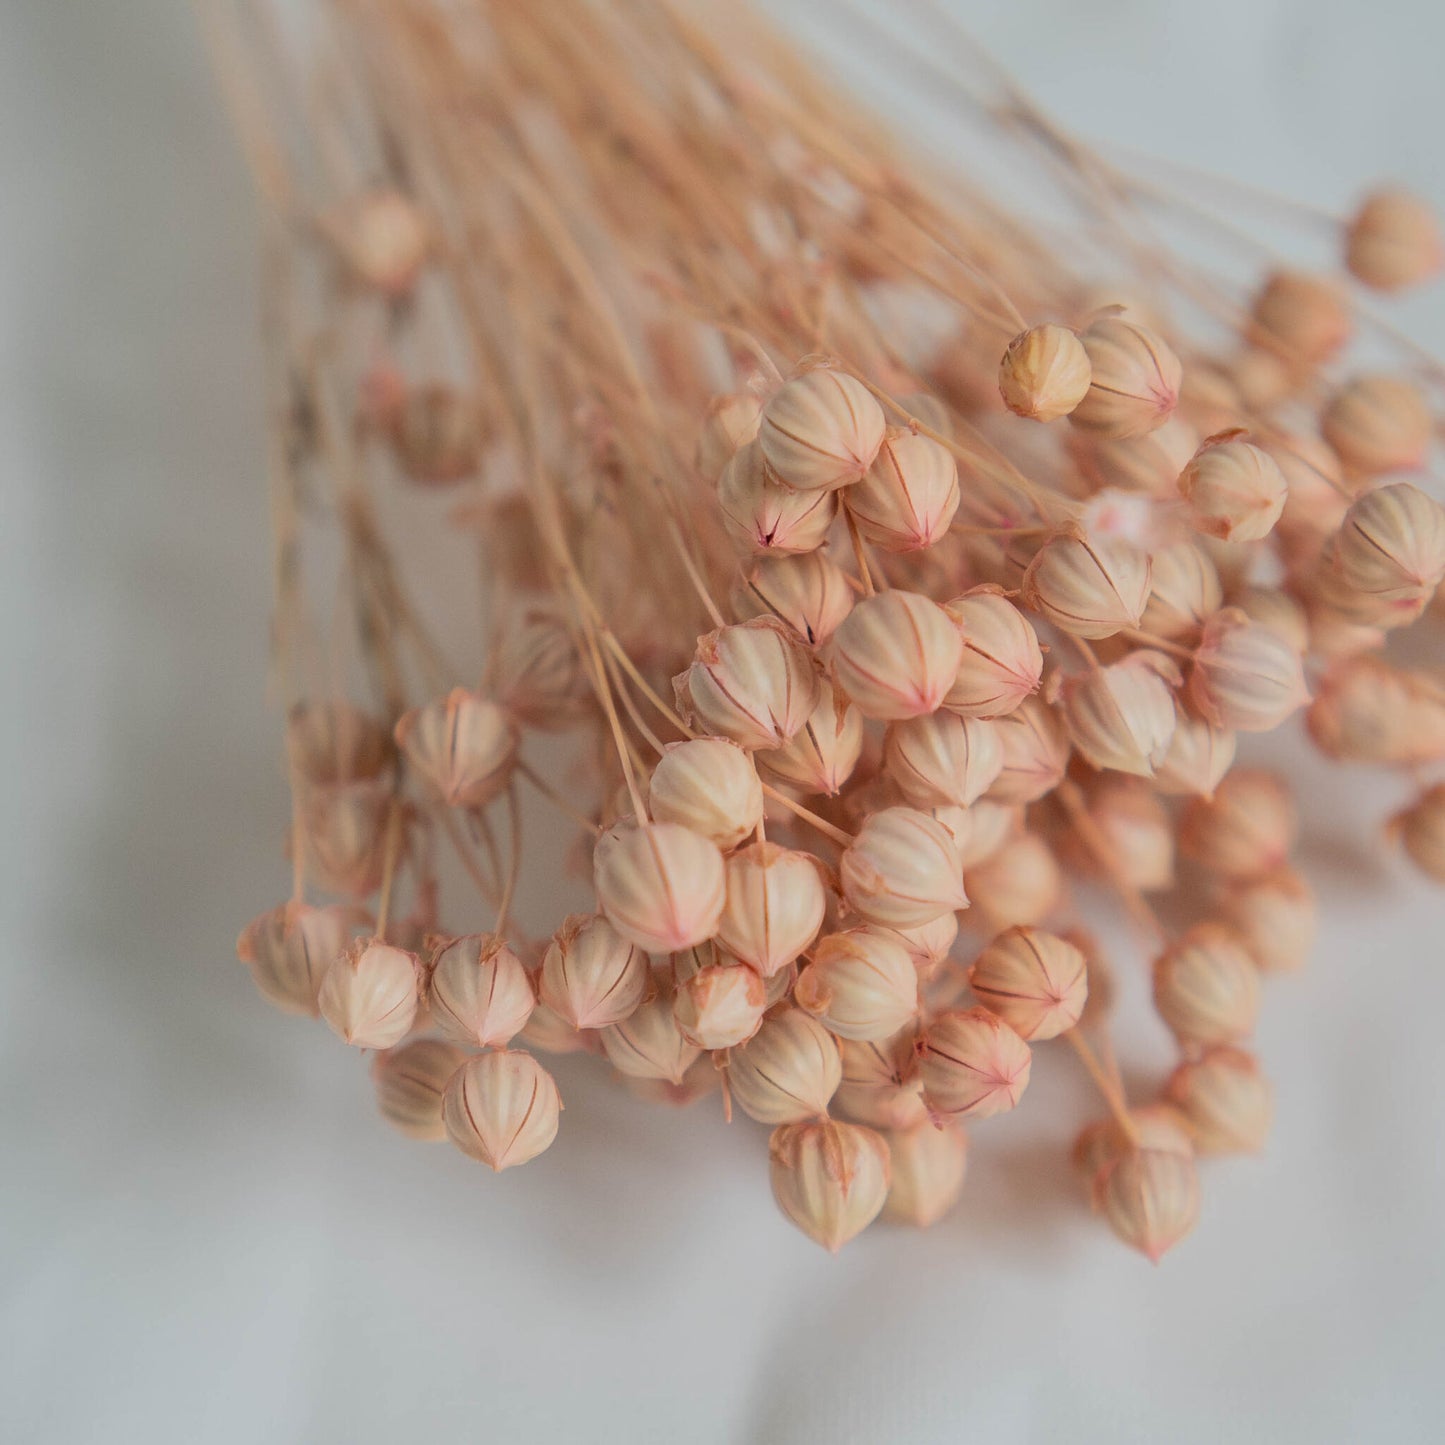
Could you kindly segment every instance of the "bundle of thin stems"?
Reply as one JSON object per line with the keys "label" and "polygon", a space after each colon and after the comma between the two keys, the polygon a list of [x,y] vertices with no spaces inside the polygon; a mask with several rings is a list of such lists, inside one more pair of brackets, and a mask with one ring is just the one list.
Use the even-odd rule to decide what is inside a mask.
{"label": "bundle of thin stems", "polygon": [[[1270,1128],[1270,1088],[1250,1048],[1264,979],[1300,967],[1315,931],[1312,889],[1290,863],[1297,817],[1282,778],[1235,762],[1236,739],[1297,717],[1324,755],[1397,775],[1387,831],[1424,872],[1445,875],[1445,679],[1394,659],[1404,630],[1438,643],[1445,514],[1423,477],[1439,425],[1443,368],[1365,302],[1437,273],[1443,253],[1433,217],[1408,193],[1379,190],[1342,220],[1142,160],[1123,166],[1069,136],[936,12],[922,72],[944,86],[978,161],[1009,157],[1004,183],[984,184],[894,138],[867,108],[742,9],[710,27],[678,0],[315,0],[299,19],[260,0],[220,0],[207,12],[222,78],[262,197],[275,557],[274,683],[286,706],[292,896],[247,926],[238,948],[265,997],[368,1052],[381,1113],[415,1138],[446,1141],[498,1171],[552,1146],[562,1101],[540,1055],[579,1052],[660,1102],[715,1106],[766,1125],[773,1194],[793,1223],[834,1250],[880,1216],[927,1226],[955,1205],[965,1180],[966,1126],[1021,1104],[1035,1046],[1063,1039],[1099,1112],[1073,1149],[1087,1199],[1122,1240],[1155,1260],[1195,1225],[1199,1156],[1258,1150]],[[532,919],[518,908],[544,807],[573,839],[591,911]],[[1131,1098],[1113,1028],[1116,993],[1147,990],[1178,1065]],[[1233,217],[1265,211],[1327,241],[1344,265],[1315,275],[1279,262]],[[1126,926],[1084,929],[1080,911],[1103,898]],[[1209,247],[1244,257],[1258,282],[1244,285]]]}

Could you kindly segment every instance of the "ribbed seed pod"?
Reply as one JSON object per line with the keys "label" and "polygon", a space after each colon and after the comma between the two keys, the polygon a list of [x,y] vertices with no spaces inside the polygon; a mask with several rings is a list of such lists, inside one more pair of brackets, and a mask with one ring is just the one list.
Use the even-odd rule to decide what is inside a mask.
{"label": "ribbed seed pod", "polygon": [[726,861],[726,902],[719,925],[718,942],[739,960],[755,968],[764,978],[771,978],[792,963],[813,943],[824,920],[827,898],[819,863],[812,855],[762,841],[740,851]]}
{"label": "ribbed seed pod", "polygon": [[1301,875],[1285,865],[1258,877],[1238,881],[1225,891],[1221,900],[1222,917],[1236,930],[1257,967],[1264,972],[1294,972],[1303,967],[1313,948],[1317,932],[1317,910],[1313,891]]}
{"label": "ribbed seed pod", "polygon": [[284,1012],[315,1017],[318,1011],[318,993],[327,970],[344,952],[350,932],[350,918],[346,909],[292,903],[276,907],[254,919],[241,933],[236,944],[238,958],[247,965],[261,995]]}
{"label": "ribbed seed pod", "polygon": [[1426,454],[1434,427],[1429,403],[1415,385],[1402,377],[1386,375],[1365,375],[1348,382],[1327,403],[1321,415],[1321,432],[1349,470],[1369,476],[1420,466]]}
{"label": "ribbed seed pod", "polygon": [[846,573],[819,551],[794,556],[767,556],[758,558],[740,578],[731,595],[735,614],[744,619],[762,615],[773,615],[794,631],[810,647],[827,641],[852,608],[855,598]]}
{"label": "ribbed seed pod", "polygon": [[1222,606],[1223,594],[1217,569],[1203,549],[1190,542],[1181,542],[1155,552],[1152,557],[1150,594],[1141,622],[1142,629],[1154,636],[1168,640],[1194,633]]}
{"label": "ribbed seed pod", "polygon": [[1288,366],[1312,369],[1331,360],[1350,340],[1354,327],[1347,299],[1335,284],[1322,278],[1292,270],[1280,270],[1267,277],[1252,306],[1252,318],[1257,338],[1268,346],[1267,355],[1278,358],[1281,351]]}
{"label": "ribbed seed pod", "polygon": [[640,949],[624,937],[601,915],[569,915],[548,946],[541,968],[539,987],[542,1003],[572,1029],[599,1029],[622,1021],[633,1013],[642,1001],[649,977],[647,961]]}
{"label": "ribbed seed pod", "polygon": [[1094,321],[1078,336],[1091,366],[1091,382],[1084,397],[1069,414],[1074,425],[1109,437],[1134,437],[1154,430],[1167,420],[1177,405],[1183,370],[1176,355],[1158,334],[1121,316],[1105,316]]}
{"label": "ribbed seed pod", "polygon": [[1343,585],[1373,603],[1369,619],[1372,625],[1387,627],[1404,625],[1418,617],[1445,579],[1445,507],[1414,485],[1401,482],[1369,490],[1352,502],[1334,542],[1332,557]]}
{"label": "ribbed seed pod", "polygon": [[1053,421],[1073,411],[1088,393],[1093,375],[1089,355],[1076,333],[1058,324],[1045,324],[1028,329],[1013,338],[1005,352],[999,367],[999,391],[1007,408],[1017,415],[1042,422]]}
{"label": "ribbed seed pod", "polygon": [[867,1128],[833,1121],[779,1125],[769,1143],[773,1196],[785,1215],[811,1238],[834,1253],[866,1227],[879,1215],[887,1196],[890,1180],[888,1148],[882,1137]]}
{"label": "ribbed seed pod", "polygon": [[674,682],[679,701],[704,730],[726,737],[748,749],[779,748],[788,742],[806,722],[819,701],[821,686],[815,663],[790,629],[774,619],[763,618],[719,629],[699,639],[695,662]]}
{"label": "ribbed seed pod", "polygon": [[468,1057],[456,1044],[437,1039],[423,1038],[375,1055],[371,1071],[379,1111],[390,1124],[411,1138],[429,1142],[439,1142],[447,1138],[443,1114],[443,1095],[448,1082]]}
{"label": "ribbed seed pod", "polygon": [[939,605],[919,594],[893,589],[860,600],[834,634],[829,649],[836,680],[864,716],[890,721],[919,716],[935,711],[952,686],[962,660],[963,642],[958,626]]}
{"label": "ribbed seed pod", "polygon": [[995,589],[979,589],[947,603],[945,609],[962,630],[964,647],[960,665],[942,706],[963,716],[994,718],[1010,713],[1038,689],[1044,668],[1042,654],[1034,628],[1017,608]]}
{"label": "ribbed seed pod", "polygon": [[1273,1110],[1272,1092],[1253,1055],[1228,1045],[1207,1048],[1197,1060],[1183,1062],[1167,1081],[1163,1096],[1183,1114],[1191,1126],[1196,1151],[1204,1155],[1256,1153],[1263,1149],[1271,1127]]}
{"label": "ribbed seed pod", "polygon": [[1022,832],[1004,842],[997,851],[977,865],[965,869],[964,882],[970,898],[970,923],[993,934],[1017,925],[1034,925],[1043,922],[1058,905],[1064,888],[1061,870],[1048,844],[1035,832]]}
{"label": "ribbed seed pod", "polygon": [[330,1028],[347,1043],[362,1049],[389,1049],[402,1041],[413,1026],[420,997],[420,962],[414,954],[374,940],[359,940],[333,963],[323,978],[318,995],[319,1012]]}
{"label": "ribbed seed pod", "polygon": [[1366,197],[1345,230],[1345,264],[1355,277],[1377,290],[1391,292],[1415,285],[1437,275],[1445,264],[1445,246],[1434,213],[1419,198],[1406,191],[1392,188],[1375,191]]}
{"label": "ribbed seed pod", "polygon": [[1082,1013],[1087,996],[1087,967],[1084,955],[1074,944],[1055,934],[1029,927],[1013,927],[1000,934],[979,956],[969,970],[969,983],[983,1006],[1003,1020],[1025,1041],[1041,1041],[1054,1038],[1074,1027]]}
{"label": "ribbed seed pod", "polygon": [[1293,799],[1283,780],[1263,770],[1239,768],[1226,775],[1211,798],[1194,800],[1181,816],[1179,831],[1181,852],[1225,879],[1245,880],[1268,874],[1286,862],[1297,836],[1297,817]]}
{"label": "ribbed seed pod", "polygon": [[938,1222],[953,1208],[961,1194],[966,1174],[967,1138],[961,1126],[951,1123],[938,1127],[928,1120],[907,1131],[893,1131],[886,1136],[892,1167],[892,1181],[882,1215],[888,1221],[926,1228]]}
{"label": "ribbed seed pod", "polygon": [[1212,796],[1219,783],[1233,764],[1236,746],[1235,733],[1216,727],[1207,721],[1179,712],[1168,751],[1156,768],[1154,782],[1160,792],[1170,795]]}
{"label": "ribbed seed pod", "polygon": [[928,1024],[919,1043],[919,1071],[925,1102],[935,1120],[966,1117],[982,1118],[1015,1108],[1028,1082],[1031,1062],[1030,1047],[1013,1029],[986,1008],[973,1008],[942,1013]]}
{"label": "ribbed seed pod", "polygon": [[840,873],[843,891],[849,905],[867,921],[889,927],[911,927],[929,923],[943,914],[968,906],[963,884],[961,856],[955,838],[945,826],[925,812],[907,807],[885,808],[869,816],[841,858]]}
{"label": "ribbed seed pod", "polygon": [[1123,628],[1139,628],[1147,605],[1151,581],[1149,556],[1123,537],[1089,537],[1077,528],[1067,528],[1049,539],[1031,561],[1022,579],[1022,601],[1060,629],[1082,638],[1097,639],[1111,636]]}
{"label": "ribbed seed pod", "polygon": [[1191,524],[1203,534],[1234,542],[1256,541],[1268,536],[1282,515],[1287,493],[1286,478],[1268,452],[1242,439],[1207,440],[1180,475],[1177,488],[1188,505]]}
{"label": "ribbed seed pod", "polygon": [[838,1042],[819,1021],[800,1009],[789,1008],[765,1019],[754,1037],[728,1056],[728,1075],[732,1097],[743,1111],[758,1122],[774,1125],[802,1122],[824,1116],[841,1080],[841,1060]]}
{"label": "ribbed seed pod", "polygon": [[1174,692],[1182,680],[1176,665],[1162,653],[1138,651],[1107,667],[1093,668],[1068,678],[1060,695],[1069,733],[1077,751],[1096,767],[1150,778],[1167,756],[1176,723]]}
{"label": "ribbed seed pod", "polygon": [[836,797],[851,776],[859,760],[864,740],[863,715],[835,688],[826,685],[820,692],[817,704],[801,729],[781,747],[759,751],[757,760],[769,773],[810,793]]}
{"label": "ribbed seed pod", "polygon": [[768,468],[758,441],[747,443],[724,467],[718,485],[718,502],[729,531],[746,549],[763,554],[790,555],[811,553],[823,544],[837,514],[837,498],[832,492],[821,490],[798,491],[780,483]]}
{"label": "ribbed seed pod", "polygon": [[887,422],[879,404],[857,378],[829,368],[816,367],[790,379],[768,400],[761,413],[757,442],[770,468],[783,485],[801,491],[832,490],[859,482],[873,462],[884,437]]}
{"label": "ribbed seed pod", "polygon": [[745,964],[731,963],[702,968],[679,986],[674,999],[674,1016],[684,1037],[705,1050],[723,1050],[745,1043],[758,1032],[767,1003],[765,986],[761,975]]}
{"label": "ribbed seed pod", "polygon": [[445,697],[405,713],[396,725],[395,738],[409,764],[449,806],[472,809],[483,807],[505,787],[515,763],[518,742],[516,726],[502,706],[459,687]]}
{"label": "ribbed seed pod", "polygon": [[1065,723],[1056,710],[1035,696],[1027,699],[1013,712],[994,722],[1003,753],[1003,766],[986,796],[998,804],[1024,804],[1036,801],[1052,790],[1064,776],[1070,754],[1070,742]]}
{"label": "ribbed seed pod", "polygon": [[906,800],[915,807],[953,806],[966,807],[977,801],[993,784],[1003,767],[1003,752],[994,725],[987,720],[942,712],[903,721],[889,728],[885,748],[885,768]]}
{"label": "ribbed seed pod", "polygon": [[708,483],[716,483],[730,460],[744,447],[756,437],[763,404],[761,397],[748,390],[715,396],[709,404],[696,449],[696,463],[699,474]]}
{"label": "ribbed seed pod", "polygon": [[701,1048],[686,1038],[675,1017],[673,996],[669,993],[660,993],[646,1000],[623,1021],[602,1029],[599,1038],[608,1061],[621,1073],[631,1078],[661,1080],[680,1086],[688,1071],[701,1055]]}
{"label": "ribbed seed pod", "polygon": [[711,840],[720,850],[730,851],[752,834],[763,816],[764,799],[755,765],[746,751],[725,738],[700,738],[669,744],[657,762],[649,783],[648,805],[655,822],[680,824]]}
{"label": "ribbed seed pod", "polygon": [[722,854],[710,839],[676,823],[654,823],[613,832],[595,852],[594,886],[599,908],[622,936],[648,952],[664,953],[693,946],[715,936],[726,898],[725,869]]}
{"label": "ribbed seed pod", "polygon": [[465,936],[440,943],[432,957],[427,992],[433,1023],[450,1040],[477,1048],[504,1046],[524,1028],[536,1004],[532,984],[519,957],[495,934]]}
{"label": "ribbed seed pod", "polygon": [[1299,655],[1285,638],[1270,628],[1255,623],[1239,610],[1229,607],[1213,616],[1205,627],[1190,670],[1189,694],[1198,711],[1214,726],[1232,731],[1254,732],[1271,730],[1310,700]]}
{"label": "ribbed seed pod", "polygon": [[906,428],[890,427],[871,467],[860,482],[848,489],[844,502],[864,538],[890,552],[908,552],[928,548],[945,535],[959,508],[959,485],[956,461],[946,447],[926,436]]}
{"label": "ribbed seed pod", "polygon": [[886,1130],[907,1130],[928,1118],[917,1073],[916,1036],[913,1024],[884,1040],[839,1040],[843,1078],[834,1098],[834,1108],[853,1120]]}
{"label": "ribbed seed pod", "polygon": [[469,1059],[450,1079],[443,1098],[443,1117],[447,1136],[459,1150],[498,1172],[530,1161],[548,1148],[556,1137],[562,1103],[553,1077],[528,1053],[510,1050],[489,1052]]}
{"label": "ribbed seed pod", "polygon": [[794,988],[794,1001],[842,1039],[877,1040],[891,1037],[914,1017],[918,1006],[918,979],[911,958],[901,942],[885,933],[863,928],[825,936],[814,949],[811,963],[802,971]]}
{"label": "ribbed seed pod", "polygon": [[1236,932],[1218,924],[1202,924],[1192,927],[1161,954],[1154,964],[1154,1002],[1162,1018],[1182,1041],[1202,1045],[1239,1043],[1253,1032],[1259,1008],[1259,981],[1257,969]]}

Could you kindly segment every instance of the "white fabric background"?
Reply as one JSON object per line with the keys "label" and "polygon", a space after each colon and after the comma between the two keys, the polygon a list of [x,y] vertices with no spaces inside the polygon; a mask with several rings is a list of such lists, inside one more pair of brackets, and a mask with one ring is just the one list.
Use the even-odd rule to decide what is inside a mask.
{"label": "white fabric background", "polygon": [[[1350,822],[1378,780],[1341,781],[1306,760],[1309,865],[1324,891],[1324,943],[1309,977],[1271,986],[1259,1046],[1279,1089],[1277,1138],[1265,1159],[1210,1167],[1200,1231],[1157,1271],[1117,1247],[1061,1187],[1078,1083],[1065,1056],[1045,1059],[1015,1129],[980,1127],[965,1205],[929,1235],[879,1229],[834,1261],[805,1242],[773,1211],[757,1129],[641,1105],[560,1070],[568,1107],[559,1144],[536,1164],[496,1180],[447,1149],[411,1146],[375,1119],[362,1063],[314,1029],[267,1011],[230,955],[237,926],[285,890],[277,722],[261,701],[269,585],[250,197],[189,14],[163,0],[0,0],[0,638],[5,649],[0,881],[0,1439],[16,1442],[371,1442],[394,1438],[628,1442],[1305,1442],[1445,1439],[1445,1221],[1442,904]],[[1434,0],[1015,1],[971,6],[974,26],[1059,116],[1081,128],[1339,205],[1384,169],[1445,202],[1439,69],[1445,12]],[[1439,296],[1418,306],[1422,333],[1445,342]]]}

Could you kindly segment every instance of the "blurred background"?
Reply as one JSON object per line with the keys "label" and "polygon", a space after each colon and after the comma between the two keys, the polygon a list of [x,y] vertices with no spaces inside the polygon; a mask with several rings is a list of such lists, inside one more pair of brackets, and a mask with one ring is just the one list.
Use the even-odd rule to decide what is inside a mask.
{"label": "blurred background", "polygon": [[[770,1203],[761,1131],[707,1111],[677,1116],[559,1070],[567,1111],[559,1145],[529,1168],[495,1179],[451,1150],[410,1144],[376,1118],[362,1060],[262,1003],[231,951],[237,928],[286,889],[279,720],[263,699],[269,586],[255,232],[251,198],[191,13],[167,0],[69,4],[0,0],[0,639],[3,661],[0,903],[0,1438],[8,1442],[364,1442],[477,1436],[524,1442],[1086,1441],[1267,1442],[1445,1439],[1445,1092],[1439,1085],[1442,901],[1340,816],[1379,815],[1368,774],[1342,779],[1304,757],[1289,763],[1306,800],[1306,866],[1323,894],[1323,941],[1309,976],[1271,985],[1258,1047],[1279,1094],[1276,1136],[1266,1158],[1210,1165],[1199,1232],[1156,1270],[1123,1250],[1076,1204],[1050,1099],[1078,1091],[1066,1057],[1039,1068],[1028,1130],[978,1133],[964,1204],[928,1235],[877,1229],[835,1261],[793,1231]],[[1056,116],[1094,139],[1131,144],[1341,209],[1382,174],[1445,204],[1439,57],[1445,50],[1445,8],[1429,0],[981,1],[958,12]],[[792,3],[763,6],[847,54],[847,11]],[[1403,319],[1420,338],[1445,346],[1445,306],[1438,294],[1409,300]]]}

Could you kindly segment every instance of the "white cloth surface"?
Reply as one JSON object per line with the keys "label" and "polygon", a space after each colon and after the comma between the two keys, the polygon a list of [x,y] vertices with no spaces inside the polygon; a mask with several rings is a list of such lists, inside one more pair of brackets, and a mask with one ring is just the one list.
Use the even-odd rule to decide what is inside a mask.
{"label": "white cloth surface", "polygon": [[[4,648],[0,996],[0,1439],[20,1445],[495,1439],[510,1442],[1079,1442],[1401,1442],[1445,1439],[1445,1094],[1440,1085],[1443,905],[1360,828],[1396,800],[1383,781],[1291,759],[1306,787],[1307,862],[1323,893],[1323,942],[1307,977],[1271,984],[1258,1046],[1279,1091],[1276,1136],[1265,1158],[1208,1167],[1200,1230],[1157,1270],[1121,1249],[1074,1201],[1063,1156],[1081,1089],[1068,1057],[1045,1050],[1015,1133],[1004,1120],[978,1129],[965,1203],[928,1234],[880,1229],[832,1260],[783,1222],[768,1197],[763,1133],[703,1109],[676,1115],[600,1087],[587,1064],[559,1068],[567,1108],[559,1143],[536,1164],[495,1179],[450,1150],[411,1145],[376,1120],[363,1063],[319,1030],[266,1009],[230,953],[238,925],[285,892],[277,718],[262,701],[269,582],[251,198],[190,15],[163,0],[0,0],[0,635]],[[1434,0],[1014,1],[973,7],[972,24],[1066,123],[1336,206],[1385,170],[1445,203],[1440,72],[1445,12]],[[1445,342],[1439,293],[1409,311],[1422,336]]]}

